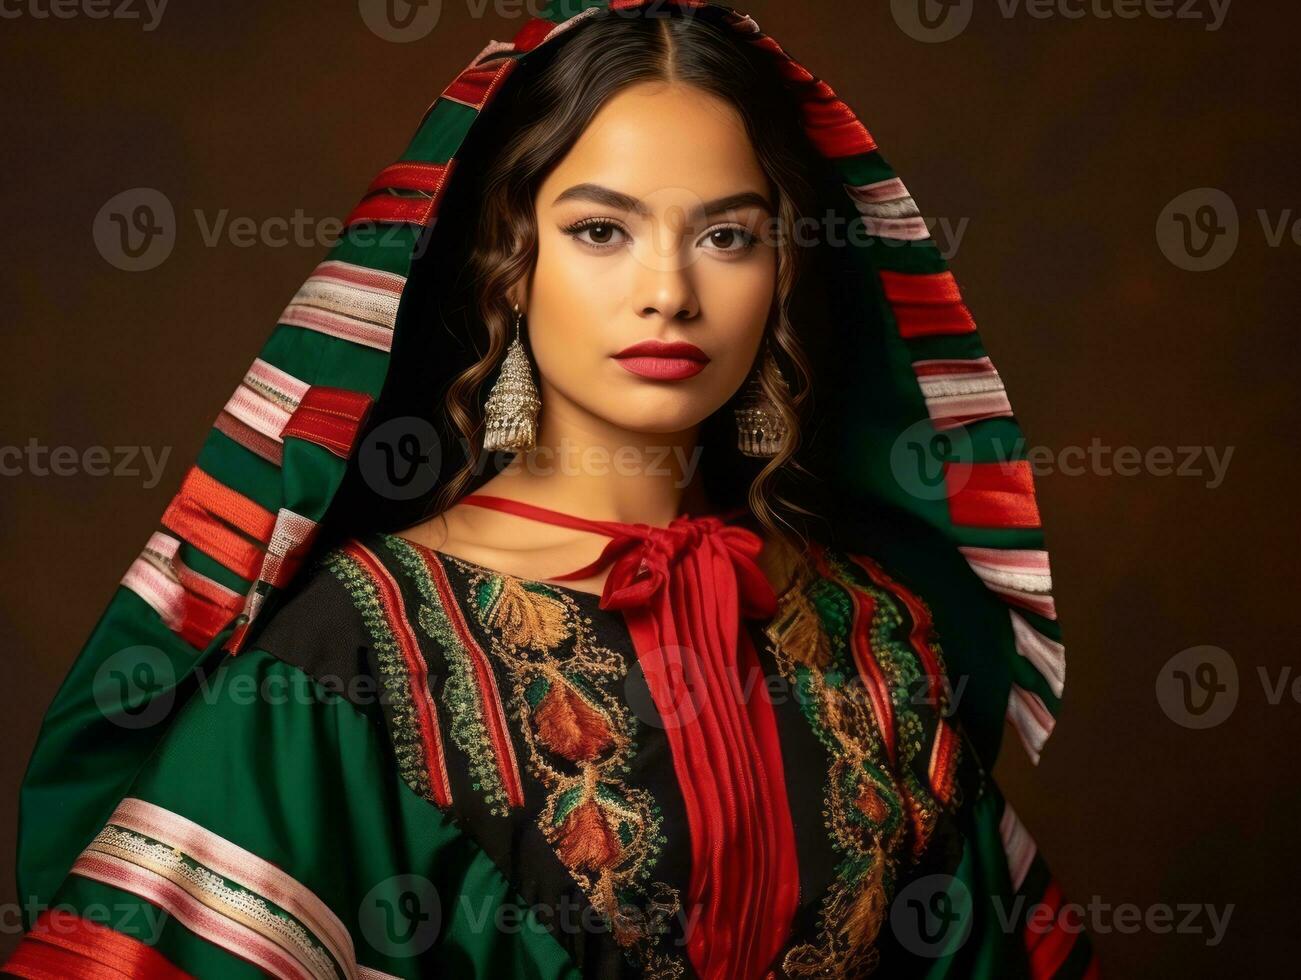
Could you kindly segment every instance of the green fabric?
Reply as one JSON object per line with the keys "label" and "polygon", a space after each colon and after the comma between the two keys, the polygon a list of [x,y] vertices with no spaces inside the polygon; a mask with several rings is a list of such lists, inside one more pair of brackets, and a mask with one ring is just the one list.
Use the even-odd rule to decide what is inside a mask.
{"label": "green fabric", "polygon": [[221,654],[200,654],[170,631],[138,595],[120,587],[92,634],[87,650],[74,664],[45,716],[27,771],[19,801],[18,893],[24,908],[24,927],[30,927],[30,904],[46,905],[78,853],[100,828],[113,802],[121,797],[190,690],[187,680],[196,665]]}
{"label": "green fabric", "polygon": [[[563,949],[529,910],[518,933],[482,927],[506,907],[520,904],[498,869],[446,814],[415,795],[397,775],[380,737],[378,706],[368,715],[324,688],[301,671],[259,650],[225,659],[178,714],[164,738],[122,795],[153,803],[274,864],[326,903],[349,931],[361,964],[403,977],[452,976],[555,978],[579,976]],[[199,977],[262,976],[133,895],[72,874],[56,892],[53,905],[77,911],[110,908],[115,920],[105,923],[156,946],[175,965]],[[441,911],[437,937],[418,932],[409,947],[376,949],[371,940],[386,944],[381,917],[386,902],[400,909],[405,876],[426,878],[436,890]]]}
{"label": "green fabric", "polygon": [[937,958],[926,975],[929,980],[944,978],[969,978],[973,980],[1014,980],[1029,976],[1024,942],[1019,930],[1010,931],[1001,924],[994,902],[1007,911],[1015,898],[999,831],[1003,803],[991,786],[984,796],[969,809],[970,827],[965,836],[965,848],[962,860],[952,878],[975,899],[969,905],[970,933],[960,947],[950,955]]}

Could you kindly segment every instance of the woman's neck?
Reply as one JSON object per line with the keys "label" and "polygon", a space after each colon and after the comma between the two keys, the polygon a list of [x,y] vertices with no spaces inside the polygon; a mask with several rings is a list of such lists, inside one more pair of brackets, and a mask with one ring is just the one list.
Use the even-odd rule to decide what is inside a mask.
{"label": "woman's neck", "polygon": [[535,451],[518,455],[506,469],[483,485],[477,492],[520,500],[544,507],[596,519],[664,526],[680,513],[701,510],[705,505],[697,477],[700,458],[697,428],[670,434],[631,432],[552,397],[543,416]]}

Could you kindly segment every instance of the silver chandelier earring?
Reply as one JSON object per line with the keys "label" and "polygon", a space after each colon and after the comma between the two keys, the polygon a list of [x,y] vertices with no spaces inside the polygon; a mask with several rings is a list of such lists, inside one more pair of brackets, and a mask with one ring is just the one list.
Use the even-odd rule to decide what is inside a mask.
{"label": "silver chandelier earring", "polygon": [[508,348],[497,379],[490,392],[485,405],[485,423],[484,450],[490,452],[526,452],[536,448],[537,418],[541,405],[528,357],[521,342],[520,331],[522,316],[517,303],[514,308],[515,316],[515,337]]}
{"label": "silver chandelier earring", "polygon": [[[771,458],[782,452],[789,437],[789,429],[777,406],[764,389],[761,382],[761,370],[752,376],[735,411],[738,434],[738,448],[746,456],[758,458]],[[770,352],[766,356],[766,362],[771,363],[782,390],[789,390],[785,379]]]}

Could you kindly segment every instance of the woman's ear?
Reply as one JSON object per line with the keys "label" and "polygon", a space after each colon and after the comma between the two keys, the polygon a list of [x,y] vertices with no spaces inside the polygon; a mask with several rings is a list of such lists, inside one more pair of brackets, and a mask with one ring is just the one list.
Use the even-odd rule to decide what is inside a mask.
{"label": "woman's ear", "polygon": [[511,287],[507,292],[507,300],[512,309],[518,309],[521,313],[525,313],[527,308],[528,284],[526,280],[521,280]]}

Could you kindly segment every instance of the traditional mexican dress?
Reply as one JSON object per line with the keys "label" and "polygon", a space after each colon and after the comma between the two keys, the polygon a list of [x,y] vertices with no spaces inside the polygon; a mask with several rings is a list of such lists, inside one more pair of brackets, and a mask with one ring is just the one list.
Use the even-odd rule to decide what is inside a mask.
{"label": "traditional mexican dress", "polygon": [[[817,382],[837,394],[807,428],[809,452],[832,495],[834,536],[781,563],[779,581],[760,571],[762,539],[735,514],[683,516],[666,527],[616,524],[476,496],[468,501],[607,535],[610,543],[594,565],[546,582],[521,579],[416,545],[394,531],[414,522],[368,470],[367,445],[395,421],[430,412],[431,394],[465,367],[475,344],[429,328],[466,192],[489,152],[493,102],[588,20],[641,7],[640,0],[551,4],[509,43],[492,41],[435,101],[406,152],[369,185],[341,240],[298,292],[215,423],[202,451],[50,707],[22,789],[18,877],[28,931],[5,968],[19,977],[560,978],[1093,977],[1090,943],[1058,915],[1063,893],[990,775],[1007,721],[1037,760],[1063,691],[1063,653],[1029,464],[1001,454],[1021,439],[1000,379],[917,208],[852,110],[745,15],[711,3],[672,1],[753,46],[796,98],[819,170],[818,192],[829,211],[864,222],[868,240],[816,255],[834,275],[823,294],[837,350]],[[600,596],[566,584],[609,570]]]}

